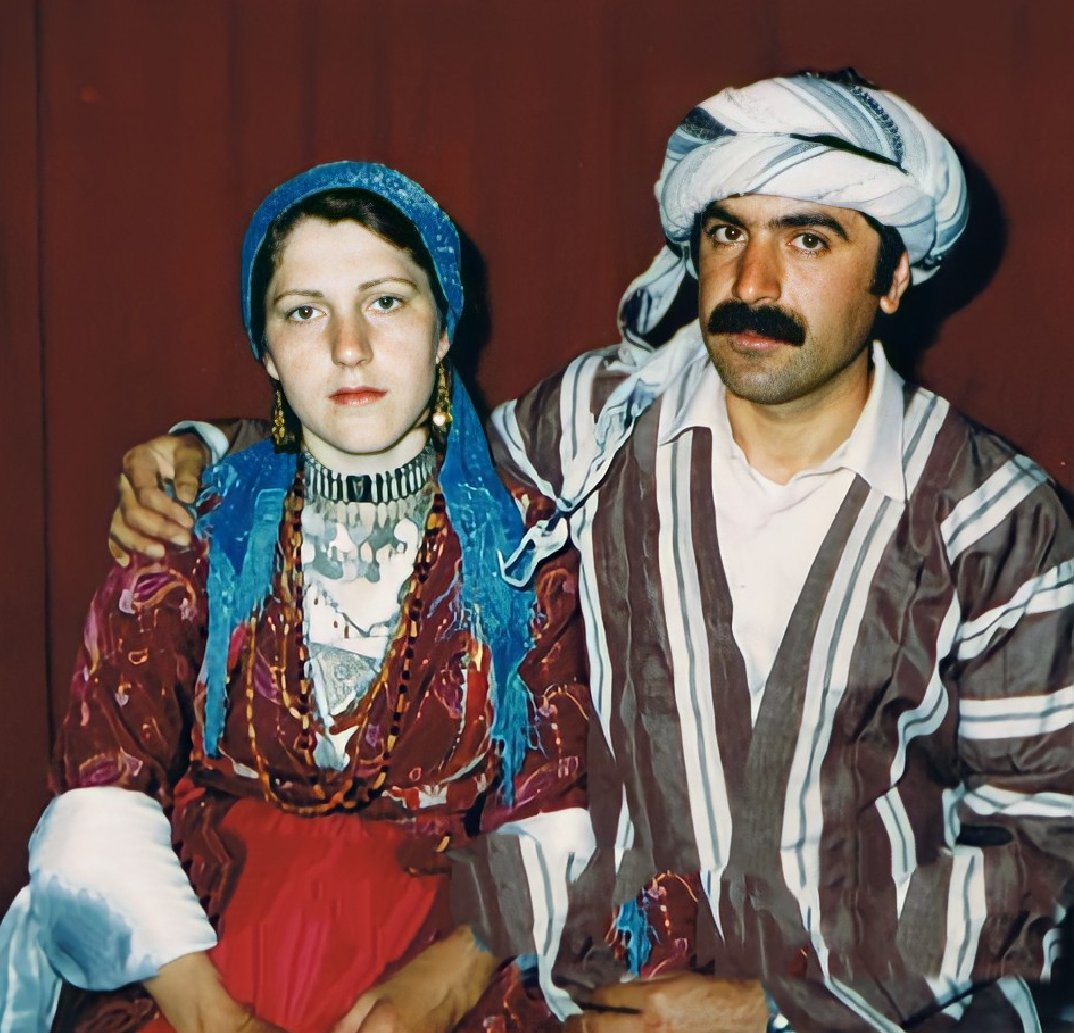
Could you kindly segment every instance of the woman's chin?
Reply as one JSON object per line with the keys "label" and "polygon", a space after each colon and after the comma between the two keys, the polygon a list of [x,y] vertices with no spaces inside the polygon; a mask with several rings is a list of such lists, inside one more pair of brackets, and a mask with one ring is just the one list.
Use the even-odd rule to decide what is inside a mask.
{"label": "woman's chin", "polygon": [[420,434],[405,434],[401,437],[388,435],[343,435],[330,439],[314,439],[307,433],[304,438],[306,450],[320,463],[341,473],[352,474],[366,474],[395,468],[415,457],[422,449],[428,439],[428,433],[424,431]]}

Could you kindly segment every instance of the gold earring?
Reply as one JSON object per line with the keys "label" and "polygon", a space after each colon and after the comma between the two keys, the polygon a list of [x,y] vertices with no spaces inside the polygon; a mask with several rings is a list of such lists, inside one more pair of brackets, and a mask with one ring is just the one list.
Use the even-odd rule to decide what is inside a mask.
{"label": "gold earring", "polygon": [[451,405],[451,374],[444,360],[437,364],[435,395],[431,419],[433,427],[441,439],[445,439],[450,429],[452,420]]}
{"label": "gold earring", "polygon": [[274,388],[274,395],[271,428],[271,438],[277,449],[284,449],[293,443],[293,436],[287,424],[287,418],[283,393],[280,384],[276,382]]}

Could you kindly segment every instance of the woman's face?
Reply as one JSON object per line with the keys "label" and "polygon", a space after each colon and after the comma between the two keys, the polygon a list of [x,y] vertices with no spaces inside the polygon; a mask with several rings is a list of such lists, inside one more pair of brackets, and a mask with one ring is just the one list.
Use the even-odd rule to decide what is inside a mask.
{"label": "woman's face", "polygon": [[297,222],[286,239],[266,295],[266,347],[263,362],[270,375],[279,382],[302,426],[305,446],[317,460],[342,473],[371,473],[397,466],[418,454],[428,438],[425,416],[434,385],[436,362],[446,354],[450,343],[443,332],[428,277],[410,255],[354,221],[329,222],[309,216]]}

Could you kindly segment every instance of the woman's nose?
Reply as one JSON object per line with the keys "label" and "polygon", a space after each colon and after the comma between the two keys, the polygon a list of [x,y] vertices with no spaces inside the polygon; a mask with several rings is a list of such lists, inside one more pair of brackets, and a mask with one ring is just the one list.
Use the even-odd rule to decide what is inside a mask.
{"label": "woman's nose", "polygon": [[331,344],[333,361],[342,366],[359,365],[369,361],[373,355],[369,330],[358,319],[347,319],[338,322]]}

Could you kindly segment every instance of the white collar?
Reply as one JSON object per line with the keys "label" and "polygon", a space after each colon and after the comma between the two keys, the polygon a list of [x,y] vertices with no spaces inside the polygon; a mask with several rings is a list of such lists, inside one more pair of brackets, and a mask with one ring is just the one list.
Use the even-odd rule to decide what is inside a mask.
{"label": "white collar", "polygon": [[[872,349],[873,377],[866,403],[853,430],[844,442],[823,462],[794,476],[800,477],[842,468],[848,469],[858,474],[872,486],[897,502],[906,503],[907,493],[902,461],[903,397],[904,380],[890,367],[880,341],[874,341]],[[694,383],[683,387],[680,403],[671,411],[662,414],[659,443],[666,444],[687,429],[708,428],[714,435],[714,446],[747,462],[739,446],[734,442],[726,412],[725,387],[709,361],[694,374]],[[664,404],[672,400],[675,388],[671,385],[664,393]]]}

